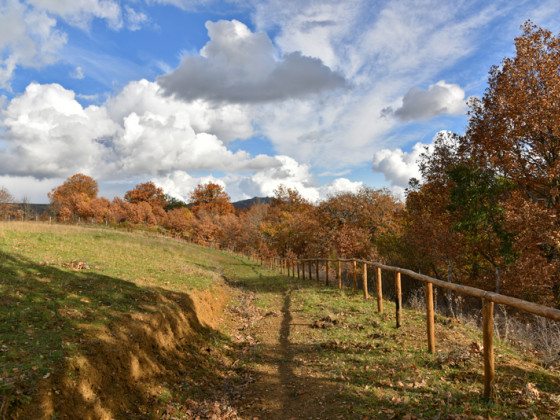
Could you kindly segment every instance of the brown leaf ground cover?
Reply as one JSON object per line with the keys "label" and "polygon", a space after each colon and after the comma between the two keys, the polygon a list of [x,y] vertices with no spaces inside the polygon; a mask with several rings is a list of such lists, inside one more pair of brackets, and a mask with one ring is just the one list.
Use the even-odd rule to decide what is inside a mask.
{"label": "brown leaf ground cover", "polygon": [[376,314],[375,305],[350,291],[321,287],[310,281],[289,279],[238,256],[155,237],[119,233],[107,230],[22,224],[0,225],[0,414],[2,418],[47,419],[195,419],[480,418],[559,418],[560,376],[557,370],[542,367],[531,355],[498,342],[496,400],[489,403],[482,399],[482,363],[479,332],[446,318],[437,318],[437,355],[426,355],[423,314],[405,310],[402,328],[395,329],[392,304],[386,302],[386,314]]}

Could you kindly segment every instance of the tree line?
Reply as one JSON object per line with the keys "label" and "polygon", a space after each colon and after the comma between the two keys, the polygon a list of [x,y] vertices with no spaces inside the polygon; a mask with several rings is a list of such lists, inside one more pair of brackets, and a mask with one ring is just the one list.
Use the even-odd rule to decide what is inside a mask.
{"label": "tree line", "polygon": [[[407,268],[445,280],[490,290],[560,308],[560,37],[527,21],[522,28],[522,34],[515,39],[515,56],[491,68],[487,88],[482,98],[469,100],[469,119],[464,135],[447,132],[439,132],[431,148],[426,148],[419,161],[422,180],[411,179],[404,203],[387,191],[364,187],[356,193],[339,193],[317,203],[310,203],[296,190],[280,186],[269,204],[258,204],[242,211],[236,211],[223,187],[212,183],[198,186],[185,203],[166,195],[151,182],[140,184],[120,198],[110,201],[98,195],[97,182],[82,174],[76,174],[49,194],[52,212],[61,220],[87,219],[127,227],[139,227],[167,232],[200,244],[254,253],[264,256],[362,258]],[[6,202],[7,191],[0,189],[0,206]]]}

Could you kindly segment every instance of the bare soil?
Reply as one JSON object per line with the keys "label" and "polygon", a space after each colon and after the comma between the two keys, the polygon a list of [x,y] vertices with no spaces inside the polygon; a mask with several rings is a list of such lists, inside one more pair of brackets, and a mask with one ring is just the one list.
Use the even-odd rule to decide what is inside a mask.
{"label": "bare soil", "polygon": [[108,326],[89,330],[79,339],[80,357],[66,357],[66,362],[54,367],[52,375],[45,375],[35,399],[28,405],[22,406],[20,411],[13,413],[13,417],[31,419],[77,419],[152,418],[154,407],[164,407],[158,410],[162,417],[168,412],[175,411],[173,407],[165,408],[166,390],[185,388],[184,377],[190,377],[193,369],[202,370],[213,367],[207,363],[208,354],[212,352],[203,340],[203,333],[221,323],[222,311],[229,297],[222,289],[202,292],[157,294],[157,301],[145,302],[145,313],[116,314],[114,319]]}
{"label": "bare soil", "polygon": [[245,419],[306,419],[349,418],[347,407],[341,408],[337,401],[339,386],[315,360],[319,344],[314,336],[314,322],[303,316],[301,310],[294,306],[291,289],[282,294],[270,297],[267,312],[254,307],[250,298],[246,298],[242,305],[244,312],[252,314],[242,326],[237,336],[239,340],[249,346],[240,356],[252,379],[239,410],[239,417]]}

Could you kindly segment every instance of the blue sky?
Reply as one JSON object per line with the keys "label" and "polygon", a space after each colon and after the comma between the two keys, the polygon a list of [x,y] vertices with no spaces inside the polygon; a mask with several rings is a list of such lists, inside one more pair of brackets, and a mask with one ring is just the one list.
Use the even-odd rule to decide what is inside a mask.
{"label": "blue sky", "polygon": [[464,132],[468,97],[483,95],[490,66],[513,54],[513,41],[527,19],[556,33],[560,30],[560,4],[557,0],[448,2],[443,0],[410,1],[322,0],[128,0],[0,0],[0,183],[17,198],[39,203],[48,201],[47,192],[78,171],[96,178],[102,196],[121,196],[139,182],[153,181],[168,193],[184,200],[198,183],[213,181],[222,184],[234,200],[271,194],[281,184],[294,188],[313,201],[341,191],[354,191],[364,185],[376,188],[387,187],[401,197],[409,177],[418,175],[416,158],[440,130]]}

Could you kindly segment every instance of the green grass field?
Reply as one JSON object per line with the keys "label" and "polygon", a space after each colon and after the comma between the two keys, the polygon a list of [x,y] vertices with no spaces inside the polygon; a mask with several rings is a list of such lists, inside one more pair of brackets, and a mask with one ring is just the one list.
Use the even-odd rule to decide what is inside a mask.
{"label": "green grass field", "polygon": [[[231,261],[231,257],[222,253],[147,234],[134,234],[107,229],[14,222],[0,224],[0,393],[2,399],[1,414],[23,410],[40,392],[52,393],[53,397],[60,394],[42,389],[48,381],[60,381],[62,376],[80,376],[71,371],[85,361],[99,340],[108,341],[107,334],[134,317],[152,322],[150,316],[159,313],[181,314],[183,318],[193,318],[191,297],[188,293],[205,291],[206,295],[219,294],[223,261]],[[199,325],[200,319],[193,319],[190,325],[207,339],[213,335],[212,331]],[[161,328],[171,328],[168,324],[162,323]],[[68,394],[73,385],[66,384]],[[54,386],[55,391],[62,392]]]}

